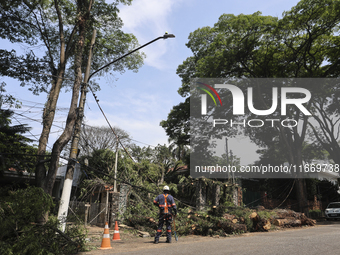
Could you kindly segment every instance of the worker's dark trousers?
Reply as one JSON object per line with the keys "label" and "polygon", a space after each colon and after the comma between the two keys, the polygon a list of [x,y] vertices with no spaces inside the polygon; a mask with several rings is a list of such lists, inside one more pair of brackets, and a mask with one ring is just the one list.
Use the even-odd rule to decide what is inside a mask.
{"label": "worker's dark trousers", "polygon": [[166,228],[167,234],[166,232],[167,240],[167,241],[171,242],[171,231],[172,215],[170,214],[161,214],[159,218],[159,222],[156,235],[155,237],[155,241],[159,241],[159,237],[161,236],[162,232],[162,230],[164,222],[166,223]]}

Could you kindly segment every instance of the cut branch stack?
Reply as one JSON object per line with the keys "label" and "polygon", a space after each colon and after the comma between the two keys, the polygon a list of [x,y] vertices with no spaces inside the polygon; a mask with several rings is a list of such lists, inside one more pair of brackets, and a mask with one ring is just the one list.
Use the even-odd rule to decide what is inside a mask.
{"label": "cut branch stack", "polygon": [[274,218],[273,224],[280,227],[295,227],[304,225],[313,226],[316,224],[316,221],[309,218],[303,213],[299,213],[291,210],[281,209],[276,211],[276,215],[277,214]]}
{"label": "cut branch stack", "polygon": [[261,218],[256,212],[254,212],[250,214],[249,217],[253,222],[253,229],[256,231],[266,231],[270,230],[271,226],[271,224],[270,219]]}

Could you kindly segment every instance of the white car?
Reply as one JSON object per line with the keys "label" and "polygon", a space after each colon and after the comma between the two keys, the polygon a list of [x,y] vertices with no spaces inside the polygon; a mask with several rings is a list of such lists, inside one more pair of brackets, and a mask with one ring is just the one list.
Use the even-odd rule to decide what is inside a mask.
{"label": "white car", "polygon": [[331,202],[327,207],[325,211],[325,215],[327,220],[332,219],[340,219],[340,202]]}

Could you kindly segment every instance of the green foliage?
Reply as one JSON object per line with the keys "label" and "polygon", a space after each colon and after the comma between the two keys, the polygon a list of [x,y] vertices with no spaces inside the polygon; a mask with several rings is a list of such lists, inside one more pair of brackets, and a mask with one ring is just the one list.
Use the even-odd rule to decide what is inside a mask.
{"label": "green foliage", "polygon": [[309,217],[313,219],[317,219],[323,217],[323,213],[322,211],[317,209],[318,210],[309,210]]}
{"label": "green foliage", "polygon": [[[173,195],[178,192],[177,185],[171,182],[174,171],[170,171],[171,168],[176,168],[179,164],[173,156],[167,146],[163,145],[159,145],[153,149],[149,147],[140,147],[133,144],[129,151],[130,155],[134,158],[134,162],[125,151],[119,150],[117,166],[117,183],[125,183],[130,185],[129,199],[132,205],[131,209],[140,204],[149,205],[153,200],[155,196],[161,193],[164,185],[168,185]],[[86,171],[89,176],[94,177],[88,180],[84,180],[81,187],[82,195],[87,195],[96,187],[100,188],[104,185],[113,185],[114,181],[115,151],[107,150],[94,150],[91,156],[87,157],[90,165]],[[150,208],[153,207],[152,202]]]}
{"label": "green foliage", "polygon": [[41,255],[50,254],[74,254],[83,249],[85,239],[85,235],[81,228],[74,226],[67,229],[66,233],[60,232],[58,228],[59,223],[56,217],[50,216],[48,221],[44,224],[37,223],[45,213],[49,212],[53,206],[52,198],[40,188],[34,187],[26,187],[28,188],[13,191],[8,188],[1,188],[0,211],[0,254],[37,254]]}
{"label": "green foliage", "polygon": [[264,219],[269,220],[274,218],[277,214],[275,211],[260,210],[258,211],[257,212],[258,216],[262,219]]}
{"label": "green foliage", "polygon": [[[76,32],[80,25],[79,19],[81,15],[86,18],[85,53],[89,52],[90,42],[93,29],[97,29],[96,47],[94,47],[92,69],[96,70],[126,52],[137,47],[138,43],[136,37],[121,30],[123,23],[119,16],[118,4],[131,4],[130,0],[117,0],[108,2],[103,0],[94,1],[89,15],[87,15],[89,1],[50,1],[1,1],[0,10],[3,15],[0,18],[0,30],[1,38],[9,40],[13,44],[18,43],[30,46],[32,50],[22,55],[14,50],[0,50],[1,54],[0,61],[1,65],[0,70],[1,75],[12,77],[21,81],[22,86],[30,86],[30,90],[36,94],[49,91],[49,87],[53,78],[33,72],[49,73],[55,76],[58,69],[62,41],[62,37],[65,41],[65,59],[67,67],[66,76],[73,76],[74,58],[76,54],[75,45],[78,36]],[[102,71],[101,74],[114,71],[122,73],[126,69],[137,71],[143,63],[144,53],[134,53]],[[85,70],[87,54],[84,54],[82,63]],[[65,80],[65,85],[72,86],[72,81]],[[62,20],[57,19],[59,10]],[[39,46],[37,50],[38,54],[34,50],[35,46]],[[63,31],[64,35],[60,36],[59,31]],[[92,84],[95,88],[99,84]]]}
{"label": "green foliage", "polygon": [[34,168],[36,163],[36,159],[34,156],[37,152],[37,148],[28,144],[32,141],[24,136],[22,135],[31,129],[24,125],[11,125],[12,120],[14,112],[10,110],[0,110],[0,171],[7,170],[12,167],[16,169],[24,171],[32,172]]}
{"label": "green foliage", "polygon": [[136,229],[142,231],[147,232],[152,236],[154,236],[157,228],[157,219],[156,221],[149,217],[145,216],[143,216],[139,214],[139,215],[130,216],[124,220],[124,224],[125,223],[130,226],[135,228]]}
{"label": "green foliage", "polygon": [[[215,215],[211,212],[208,213],[204,212],[199,212],[193,213],[191,209],[187,208],[183,208],[177,216],[176,221],[177,233],[180,235],[192,235],[192,234],[205,236],[210,235],[215,235],[226,236],[230,234],[239,234],[243,233],[247,231],[247,226],[244,224],[235,224],[219,215]],[[227,212],[225,207],[220,206],[221,211],[221,215]],[[244,213],[239,215],[244,216]]]}
{"label": "green foliage", "polygon": [[5,82],[0,82],[0,108],[4,108],[2,107],[5,106],[11,108],[11,107],[20,108],[21,106],[21,102],[16,99],[13,95],[8,94],[4,94],[4,92],[6,92],[5,88],[6,84]]}
{"label": "green foliage", "polygon": [[159,209],[154,206],[150,199],[149,203],[144,204],[140,203],[135,203],[137,202],[130,201],[130,205],[128,206],[126,211],[122,217],[127,219],[135,217],[137,215],[145,217],[151,217],[157,219],[158,217]]}
{"label": "green foliage", "polygon": [[167,120],[163,120],[160,124],[165,130],[167,135],[172,139],[175,140],[177,145],[188,145],[189,143],[189,136],[190,124],[189,126],[188,120],[190,116],[190,111],[189,98],[187,98],[184,103],[180,103],[179,105],[173,107],[173,108],[169,114]]}
{"label": "green foliage", "polygon": [[[252,78],[292,78],[339,77],[339,69],[338,52],[340,41],[338,35],[338,26],[340,19],[339,10],[340,0],[326,0],[316,1],[302,0],[289,11],[283,13],[283,18],[264,16],[259,12],[248,15],[242,14],[238,15],[228,14],[221,15],[213,27],[202,27],[190,33],[188,42],[186,46],[192,51],[192,55],[185,60],[178,66],[177,73],[182,78],[182,85],[178,91],[181,96],[186,97],[185,101],[174,107],[169,114],[167,120],[160,123],[172,140],[179,140],[184,137],[184,141],[188,143],[190,111],[189,101],[190,91],[190,80],[194,78],[237,78],[241,77]],[[337,142],[336,123],[337,118],[331,120],[328,116],[337,116],[339,112],[338,93],[338,86],[324,86],[308,84],[307,88],[311,91],[313,96],[308,107],[310,111],[315,113],[314,118],[318,123],[317,128],[312,121],[307,124],[307,119],[304,120],[304,129],[312,129],[314,142],[322,145],[324,149],[328,151],[334,161],[337,163],[340,147]],[[282,129],[276,128],[247,129],[246,134],[259,146],[266,147],[270,150],[275,149],[271,155],[275,157],[266,157],[267,161],[271,160],[278,163],[282,161],[286,162],[293,159],[298,162],[289,162],[297,165],[301,164],[302,159],[297,159],[296,155],[302,155],[307,160],[319,157],[313,148],[301,148],[305,138],[305,130],[291,129],[287,128]],[[266,110],[271,103],[271,97],[256,96],[253,104]],[[262,84],[253,89],[258,90],[258,95],[271,94],[272,85]],[[302,119],[300,112],[295,109],[291,108],[287,118]],[[225,107],[226,118],[228,118],[231,107]],[[228,138],[236,134],[231,131]],[[272,143],[279,145],[279,150]]]}
{"label": "green foliage", "polygon": [[229,215],[234,215],[239,219],[243,218],[244,223],[246,226],[248,231],[254,230],[253,229],[253,221],[249,218],[250,214],[254,211],[252,211],[248,208],[234,207],[229,207],[231,208],[227,208],[226,213],[231,214]]}

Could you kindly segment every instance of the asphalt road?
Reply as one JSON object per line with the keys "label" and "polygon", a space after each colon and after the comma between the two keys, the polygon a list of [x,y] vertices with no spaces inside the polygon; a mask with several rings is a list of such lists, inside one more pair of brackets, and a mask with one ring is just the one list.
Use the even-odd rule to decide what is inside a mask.
{"label": "asphalt road", "polygon": [[311,255],[315,254],[330,255],[340,254],[340,222],[332,222],[328,224],[313,227],[298,229],[291,229],[283,231],[278,231],[263,233],[246,234],[239,237],[213,238],[199,238],[191,239],[180,238],[177,243],[174,239],[172,244],[163,243],[166,238],[161,239],[161,243],[157,244],[153,244],[151,239],[145,241],[138,247],[136,247],[132,250],[124,252],[120,252],[116,250],[96,251],[96,254],[125,254],[123,255],[132,254],[138,255],[143,254],[153,255],[164,254],[174,254],[178,255],[182,254],[207,255],[219,254],[223,255],[230,254],[241,255],[246,254],[257,255],[275,255],[288,254],[293,255],[297,254],[302,255],[306,254]]}

